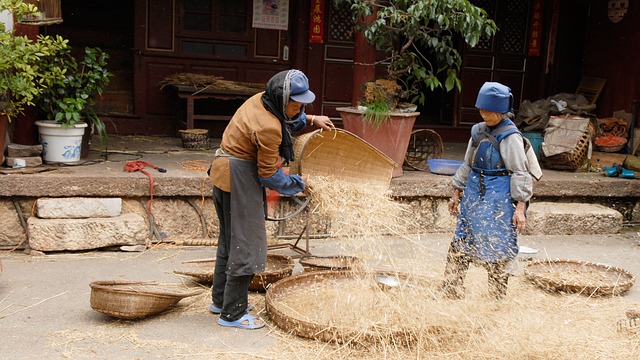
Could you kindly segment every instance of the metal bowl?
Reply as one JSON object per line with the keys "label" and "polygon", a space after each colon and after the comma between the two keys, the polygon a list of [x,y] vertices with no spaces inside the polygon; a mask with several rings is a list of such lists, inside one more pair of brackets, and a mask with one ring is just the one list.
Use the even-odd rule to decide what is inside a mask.
{"label": "metal bowl", "polygon": [[464,162],[458,160],[444,159],[427,159],[428,164],[430,172],[435,174],[448,175],[453,175],[457,170]]}

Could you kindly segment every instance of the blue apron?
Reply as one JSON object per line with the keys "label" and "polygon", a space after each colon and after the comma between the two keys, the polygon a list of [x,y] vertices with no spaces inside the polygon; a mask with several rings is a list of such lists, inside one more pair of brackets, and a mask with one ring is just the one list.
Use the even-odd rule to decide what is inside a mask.
{"label": "blue apron", "polygon": [[[510,176],[502,161],[499,150],[487,139],[483,139],[478,143],[472,166],[472,171],[467,182],[461,201],[457,227],[453,243],[455,250],[463,253],[480,262],[493,263],[514,259],[518,252],[517,233],[512,221],[515,210],[515,204],[510,195]],[[513,132],[498,133],[495,137],[499,143],[502,139]],[[498,127],[512,122],[506,118]]]}

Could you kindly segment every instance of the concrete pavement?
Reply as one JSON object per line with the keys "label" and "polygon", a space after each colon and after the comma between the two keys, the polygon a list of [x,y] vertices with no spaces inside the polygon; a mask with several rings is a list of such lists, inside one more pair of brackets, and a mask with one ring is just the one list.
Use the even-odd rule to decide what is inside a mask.
{"label": "concrete pavement", "polygon": [[[172,272],[184,261],[214,257],[214,248],[162,245],[141,253],[99,251],[58,253],[42,256],[28,256],[20,252],[0,253],[4,271],[0,276],[0,347],[4,359],[244,359],[248,358],[267,359],[317,358],[322,359],[371,358],[372,353],[289,336],[269,322],[264,309],[264,294],[252,294],[249,300],[257,306],[256,313],[266,318],[269,325],[261,330],[249,331],[224,328],[216,324],[217,317],[208,312],[209,290],[203,286],[201,295],[185,299],[169,311],[150,318],[134,321],[117,320],[92,310],[90,306],[90,282],[99,280],[157,281],[163,283],[190,283]],[[627,227],[622,234],[590,236],[522,236],[521,245],[540,250],[533,258],[563,258],[603,263],[624,268],[635,274],[640,274],[640,231]],[[451,233],[439,233],[387,239],[385,252],[402,271],[416,271],[433,278],[440,277]],[[604,306],[608,303],[626,307],[638,307],[640,303],[640,288],[636,285],[622,298],[591,300],[580,295],[567,297],[572,307],[584,308],[586,314],[593,311],[594,306]],[[507,304],[527,304],[522,289],[548,297],[558,297],[531,288],[521,273],[523,262],[519,262],[520,274],[512,280]],[[313,255],[343,255],[345,241],[340,239],[315,239],[310,243]],[[379,254],[363,253],[366,261],[381,266]],[[524,348],[528,347],[526,337],[520,337]],[[593,326],[594,335],[604,330]],[[474,358],[460,354],[451,358]],[[478,278],[471,277],[468,286]],[[487,299],[471,299],[483,303]],[[425,353],[416,358],[430,357]],[[433,356],[443,355],[434,350]]]}

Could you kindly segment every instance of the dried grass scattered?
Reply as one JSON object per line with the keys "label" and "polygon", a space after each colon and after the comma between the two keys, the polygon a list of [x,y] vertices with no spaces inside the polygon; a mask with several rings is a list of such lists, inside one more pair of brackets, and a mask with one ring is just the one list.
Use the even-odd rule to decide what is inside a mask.
{"label": "dried grass scattered", "polygon": [[339,237],[350,237],[369,234],[404,234],[407,227],[406,221],[402,215],[408,209],[407,205],[393,200],[390,189],[381,189],[377,186],[347,182],[333,176],[312,176],[310,180],[311,212],[320,216],[324,216],[330,219],[332,235]]}
{"label": "dried grass scattered", "polygon": [[256,93],[265,89],[265,84],[261,83],[252,83],[226,80],[222,77],[203,74],[189,73],[176,73],[164,78],[159,84],[163,88],[169,85],[181,85],[192,86],[200,91],[205,90],[209,88],[219,90],[247,91],[249,92]]}

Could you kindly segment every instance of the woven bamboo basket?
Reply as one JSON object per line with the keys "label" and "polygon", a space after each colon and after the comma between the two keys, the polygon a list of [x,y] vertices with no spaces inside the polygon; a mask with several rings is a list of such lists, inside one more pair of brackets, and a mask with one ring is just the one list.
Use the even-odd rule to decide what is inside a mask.
{"label": "woven bamboo basket", "polygon": [[90,303],[92,308],[96,311],[113,317],[130,320],[143,318],[163,312],[184,298],[200,294],[201,290],[196,291],[185,289],[183,285],[177,284],[159,284],[155,282],[142,282],[120,281],[117,280],[113,281],[95,281],[90,284],[91,290]]}
{"label": "woven bamboo basket", "polygon": [[295,263],[293,259],[289,256],[277,254],[267,254],[267,262],[265,271],[255,275],[253,280],[249,287],[249,290],[259,292],[265,291],[268,287],[284,278],[291,276]]}
{"label": "woven bamboo basket", "polygon": [[180,130],[179,132],[181,136],[182,147],[188,149],[209,149],[210,145],[210,139],[208,134],[209,130],[205,129],[189,129],[185,130]]}
{"label": "woven bamboo basket", "polygon": [[312,176],[333,176],[348,182],[359,184],[367,184],[373,186],[378,186],[385,189],[389,187],[395,162],[387,156],[357,136],[347,131],[340,129],[333,131],[322,131],[318,130],[298,136],[294,142],[295,161],[290,163],[290,172],[294,174],[304,174]]}
{"label": "woven bamboo basket", "polygon": [[429,170],[427,160],[434,158],[442,158],[444,151],[444,147],[441,138],[437,132],[429,129],[419,129],[412,132],[405,158],[405,164],[416,170],[423,171]]}
{"label": "woven bamboo basket", "polygon": [[541,151],[541,162],[544,167],[548,169],[575,171],[580,168],[587,158],[588,152],[593,138],[595,134],[595,127],[590,123],[578,141],[575,147],[571,152],[563,153],[547,157]]}
{"label": "woven bamboo basket", "polygon": [[[367,345],[374,343],[381,343],[390,340],[399,345],[407,345],[415,342],[417,338],[412,324],[400,325],[386,329],[374,326],[368,329],[349,327],[332,324],[326,324],[315,320],[313,312],[322,312],[326,309],[309,306],[302,312],[293,309],[287,305],[287,300],[291,300],[296,303],[306,295],[303,289],[319,289],[323,287],[340,286],[348,286],[350,281],[356,282],[362,281],[364,276],[373,276],[377,274],[349,271],[316,271],[287,278],[271,286],[267,291],[265,299],[266,309],[270,319],[281,329],[297,336],[326,342],[337,343],[362,344]],[[396,274],[402,283],[412,286],[427,286],[425,280],[408,274]],[[439,332],[441,328],[437,326],[432,326],[433,333]]]}
{"label": "woven bamboo basket", "polygon": [[303,267],[305,271],[342,270],[351,270],[359,262],[358,258],[350,256],[304,256],[299,259],[299,263]]}
{"label": "woven bamboo basket", "polygon": [[528,261],[524,270],[525,276],[536,285],[550,292],[573,293],[578,293],[590,296],[613,296],[622,295],[629,291],[635,280],[634,275],[624,269],[607,265],[577,260],[554,259]]}
{"label": "woven bamboo basket", "polygon": [[[260,292],[265,291],[268,286],[284,278],[291,276],[295,263],[290,256],[278,254],[267,254],[267,262],[265,270],[266,271],[256,274],[248,290]],[[181,269],[174,269],[173,273],[192,277],[196,281],[209,284],[213,283],[213,274],[215,266],[215,259],[202,259],[183,262],[185,266]]]}
{"label": "woven bamboo basket", "polygon": [[201,259],[197,260],[183,261],[183,267],[179,269],[174,269],[173,272],[179,275],[185,275],[191,277],[195,281],[203,283],[210,284],[213,282],[213,275],[215,264],[215,259]]}
{"label": "woven bamboo basket", "polygon": [[617,322],[617,328],[619,332],[625,333],[629,335],[636,335],[640,334],[640,318],[628,318],[626,319],[622,319]]}

